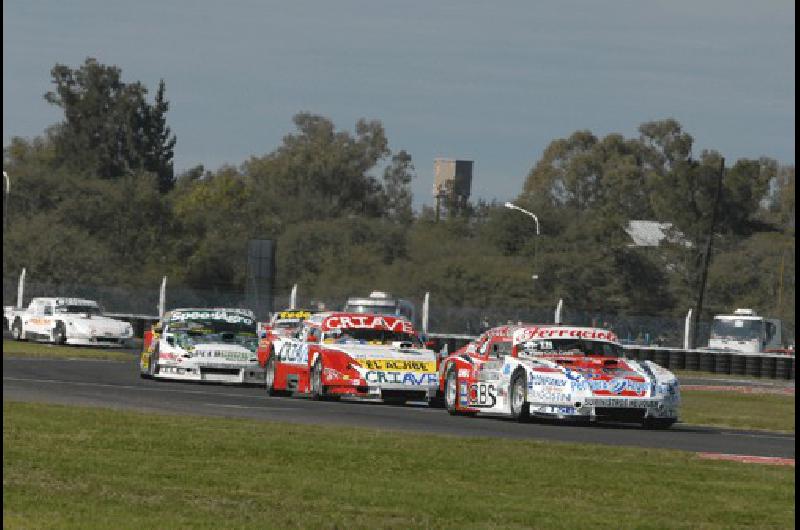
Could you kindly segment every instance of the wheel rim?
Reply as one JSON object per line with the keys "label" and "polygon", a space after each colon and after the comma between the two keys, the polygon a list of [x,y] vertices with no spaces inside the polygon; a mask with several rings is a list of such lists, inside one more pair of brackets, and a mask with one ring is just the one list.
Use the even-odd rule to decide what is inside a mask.
{"label": "wheel rim", "polygon": [[448,375],[446,383],[446,390],[445,394],[446,404],[448,408],[454,408],[455,406],[457,389],[456,381],[452,371]]}
{"label": "wheel rim", "polygon": [[524,402],[524,392],[523,377],[517,377],[514,382],[513,386],[512,405],[512,410],[514,414],[518,414],[522,409]]}
{"label": "wheel rim", "polygon": [[319,363],[315,363],[312,375],[312,393],[316,395],[321,395],[321,371]]}

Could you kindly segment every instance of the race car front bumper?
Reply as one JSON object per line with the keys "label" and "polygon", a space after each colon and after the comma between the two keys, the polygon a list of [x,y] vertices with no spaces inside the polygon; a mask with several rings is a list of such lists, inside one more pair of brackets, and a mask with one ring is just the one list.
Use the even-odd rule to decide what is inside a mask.
{"label": "race car front bumper", "polygon": [[214,382],[236,384],[263,384],[265,380],[265,369],[256,363],[244,365],[226,364],[215,364],[169,365],[160,365],[156,377],[167,379],[206,382]]}
{"label": "race car front bumper", "polygon": [[613,396],[594,396],[569,404],[552,404],[530,403],[530,413],[547,417],[556,417],[560,419],[586,419],[600,421],[638,422],[647,419],[678,419],[679,400],[660,396],[639,398]]}

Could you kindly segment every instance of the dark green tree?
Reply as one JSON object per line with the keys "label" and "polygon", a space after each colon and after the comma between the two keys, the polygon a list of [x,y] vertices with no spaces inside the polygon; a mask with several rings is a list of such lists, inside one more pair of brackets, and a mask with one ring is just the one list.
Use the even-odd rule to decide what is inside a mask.
{"label": "dark green tree", "polygon": [[390,219],[403,224],[410,224],[413,219],[411,183],[415,176],[412,158],[404,149],[392,156],[390,165],[384,171],[383,179],[386,196],[386,214]]}
{"label": "dark green tree", "polygon": [[63,109],[65,119],[55,130],[54,139],[56,151],[60,161],[69,168],[80,171],[87,171],[100,177],[110,179],[141,170],[150,171],[158,175],[159,187],[162,191],[170,188],[172,179],[172,161],[175,139],[166,123],[165,116],[168,109],[163,80],[159,86],[154,105],[148,104],[145,98],[147,90],[140,82],[126,83],[122,81],[119,67],[100,64],[96,59],[88,58],[77,70],[58,63],[50,72],[55,89],[45,94],[46,101]]}

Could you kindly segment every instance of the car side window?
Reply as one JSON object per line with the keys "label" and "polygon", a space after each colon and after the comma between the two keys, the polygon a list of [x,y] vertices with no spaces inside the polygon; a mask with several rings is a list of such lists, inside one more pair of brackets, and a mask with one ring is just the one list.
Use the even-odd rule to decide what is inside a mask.
{"label": "car side window", "polygon": [[43,314],[45,315],[52,316],[53,314],[53,309],[52,305],[48,304],[45,304],[43,308]]}

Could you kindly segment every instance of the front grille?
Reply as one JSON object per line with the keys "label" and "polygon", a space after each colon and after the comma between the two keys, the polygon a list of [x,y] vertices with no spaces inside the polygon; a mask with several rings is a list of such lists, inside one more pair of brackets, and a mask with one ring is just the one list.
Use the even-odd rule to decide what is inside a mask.
{"label": "front grille", "polygon": [[596,407],[595,410],[596,417],[601,420],[628,422],[641,422],[644,418],[646,410],[637,408],[613,408]]}
{"label": "front grille", "polygon": [[219,368],[205,367],[201,367],[201,374],[218,375],[239,375],[239,369],[233,368]]}

